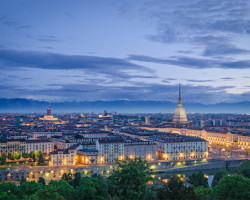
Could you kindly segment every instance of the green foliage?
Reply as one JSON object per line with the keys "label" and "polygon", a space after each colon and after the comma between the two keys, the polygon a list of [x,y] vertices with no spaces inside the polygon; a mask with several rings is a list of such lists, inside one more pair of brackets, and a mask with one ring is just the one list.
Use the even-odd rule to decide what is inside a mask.
{"label": "green foliage", "polygon": [[90,200],[95,199],[96,192],[96,188],[94,187],[94,183],[88,178],[83,178],[81,183],[78,187],[77,185],[76,192],[76,199],[81,200]]}
{"label": "green foliage", "polygon": [[22,177],[20,181],[20,185],[26,182],[26,178]]}
{"label": "green foliage", "polygon": [[50,186],[48,186],[43,189],[39,190],[34,194],[30,197],[30,200],[64,200],[64,197],[60,195],[57,191],[57,188]]}
{"label": "green foliage", "polygon": [[241,173],[244,177],[249,178],[250,178],[250,167],[249,169],[245,169],[241,170]]}
{"label": "green foliage", "polygon": [[242,173],[240,172],[244,169],[250,169],[250,160],[245,160],[245,161],[241,163],[239,167],[237,168],[237,172],[240,173]]}
{"label": "green foliage", "polygon": [[4,155],[0,156],[0,165],[5,165],[6,163],[6,156],[2,156]]}
{"label": "green foliage", "polygon": [[71,172],[69,172],[68,175],[68,182],[71,182],[73,178],[73,176]]}
{"label": "green foliage", "polygon": [[38,183],[42,183],[40,184],[45,185],[45,179],[43,177],[39,177]]}
{"label": "green foliage", "polygon": [[198,187],[196,187],[195,190],[195,195],[198,199],[203,200],[210,200],[212,197],[212,190],[213,192],[212,188],[206,188],[202,186]]}
{"label": "green foliage", "polygon": [[55,181],[51,181],[49,184],[49,186],[51,186],[55,188],[58,194],[62,196],[67,200],[73,200],[74,198],[74,189],[68,182],[64,180],[60,180],[59,182]]}
{"label": "green foliage", "polygon": [[146,163],[147,162],[137,158],[133,160],[128,158],[126,160],[117,162],[119,163],[119,164],[118,168],[113,172],[111,176],[108,177],[109,191],[112,197],[116,196],[120,198],[122,200],[142,199],[143,196],[147,188],[147,182],[151,179],[148,175],[151,171]]}
{"label": "green foliage", "polygon": [[69,182],[68,175],[67,173],[64,173],[62,176],[61,180],[65,180],[65,181]]}
{"label": "green foliage", "polygon": [[33,151],[29,153],[29,157],[32,158],[33,158],[33,157],[35,154],[35,152]]}
{"label": "green foliage", "polygon": [[35,155],[39,158],[42,154],[42,152],[40,151],[36,152],[35,151]]}
{"label": "green foliage", "polygon": [[29,154],[24,152],[22,154],[23,159],[24,158],[28,158],[29,156]]}
{"label": "green foliage", "polygon": [[76,188],[78,186],[80,186],[81,182],[81,178],[82,176],[80,172],[76,172],[74,176],[74,179],[70,182],[73,187]]}
{"label": "green foliage", "polygon": [[96,174],[91,177],[91,181],[92,181],[94,186],[96,190],[96,191],[95,199],[102,200],[100,199],[105,199],[109,196],[108,193],[108,185],[107,183],[101,175],[96,175]]}
{"label": "green foliage", "polygon": [[32,182],[26,182],[22,183],[20,187],[21,193],[24,196],[28,196],[32,195],[38,191],[42,189],[43,189],[44,186],[40,183],[36,183],[35,181],[30,181]]}
{"label": "green foliage", "polygon": [[216,200],[227,200],[225,199],[232,200],[243,200],[250,199],[250,179],[244,177],[241,175],[235,174],[232,176],[224,176],[214,188],[213,193],[213,199]]}
{"label": "green foliage", "polygon": [[228,174],[225,168],[222,169],[222,170],[216,173],[213,179],[212,183],[212,187],[216,186],[222,177],[227,176],[225,175],[229,175]]}
{"label": "green foliage", "polygon": [[237,173],[241,174],[246,177],[249,178],[250,178],[250,160],[247,160],[241,163],[241,164],[237,169]]}
{"label": "green foliage", "polygon": [[7,155],[8,159],[13,160],[15,159],[14,154],[10,153],[8,153],[8,157]]}
{"label": "green foliage", "polygon": [[204,173],[201,171],[197,172],[199,173],[194,173],[188,177],[188,182],[191,184],[196,187],[199,186],[208,187],[208,178],[206,178]]}
{"label": "green foliage", "polygon": [[0,184],[0,200],[18,200],[19,198],[20,193],[20,189],[14,184],[16,183],[6,182],[8,183],[4,183]]}
{"label": "green foliage", "polygon": [[38,165],[40,165],[44,164],[44,159],[42,154],[40,154],[38,158]]}
{"label": "green foliage", "polygon": [[14,155],[15,159],[18,160],[21,158],[21,154],[17,153],[15,154]]}
{"label": "green foliage", "polygon": [[157,193],[157,198],[160,200],[196,200],[197,198],[195,195],[194,189],[193,186],[185,187],[184,184],[178,177],[174,176],[169,180],[169,182],[168,183],[163,185],[163,186],[158,188]]}

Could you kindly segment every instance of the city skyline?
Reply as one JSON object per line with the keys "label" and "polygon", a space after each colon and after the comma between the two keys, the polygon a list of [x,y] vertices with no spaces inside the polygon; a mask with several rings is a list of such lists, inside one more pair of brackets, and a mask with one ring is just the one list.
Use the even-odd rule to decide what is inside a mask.
{"label": "city skyline", "polygon": [[245,1],[201,1],[197,0],[187,1],[142,1],[138,2],[124,1],[78,1],[74,4],[69,1],[13,1],[0,1],[0,67],[1,71],[0,76],[1,83],[0,90],[0,98],[20,98],[55,102],[74,101],[114,101],[118,100],[141,101],[167,101],[176,102],[178,98],[178,84],[182,83],[183,103],[201,103],[206,104],[247,102],[250,98],[250,71],[249,48],[250,34],[249,13],[250,3]]}

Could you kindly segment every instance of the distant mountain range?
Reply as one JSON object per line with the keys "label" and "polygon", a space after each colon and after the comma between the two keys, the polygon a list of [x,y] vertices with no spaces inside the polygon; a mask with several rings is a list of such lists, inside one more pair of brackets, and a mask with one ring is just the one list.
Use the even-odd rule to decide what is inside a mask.
{"label": "distant mountain range", "polygon": [[[177,105],[177,103],[166,101],[135,101],[118,100],[114,101],[93,101],[71,102],[58,102],[52,103],[52,112],[55,113],[78,113],[97,112],[99,113],[104,111],[102,110],[112,111],[116,111],[120,113],[173,113]],[[183,105],[187,112],[210,113],[250,113],[250,102],[228,103],[206,104],[188,103],[183,102]],[[48,106],[49,102],[44,101],[40,101],[25,99],[0,99],[0,113],[10,112],[19,113],[19,112],[28,113],[34,112],[41,113],[45,113]]]}

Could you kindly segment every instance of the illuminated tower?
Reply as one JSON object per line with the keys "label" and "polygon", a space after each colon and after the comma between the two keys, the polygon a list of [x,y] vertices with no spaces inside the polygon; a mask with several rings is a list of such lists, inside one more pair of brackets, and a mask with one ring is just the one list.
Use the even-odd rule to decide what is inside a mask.
{"label": "illuminated tower", "polygon": [[51,115],[51,104],[49,104],[49,107],[47,109],[47,115]]}
{"label": "illuminated tower", "polygon": [[184,108],[182,104],[181,95],[181,88],[179,83],[179,97],[178,104],[175,110],[173,118],[173,122],[178,123],[186,123],[188,122],[186,113]]}

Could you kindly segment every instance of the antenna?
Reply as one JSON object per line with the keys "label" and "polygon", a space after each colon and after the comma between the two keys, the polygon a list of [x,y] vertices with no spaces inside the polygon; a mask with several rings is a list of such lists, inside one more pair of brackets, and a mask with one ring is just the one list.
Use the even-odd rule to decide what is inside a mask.
{"label": "antenna", "polygon": [[179,99],[178,103],[181,103],[181,84],[179,82]]}

